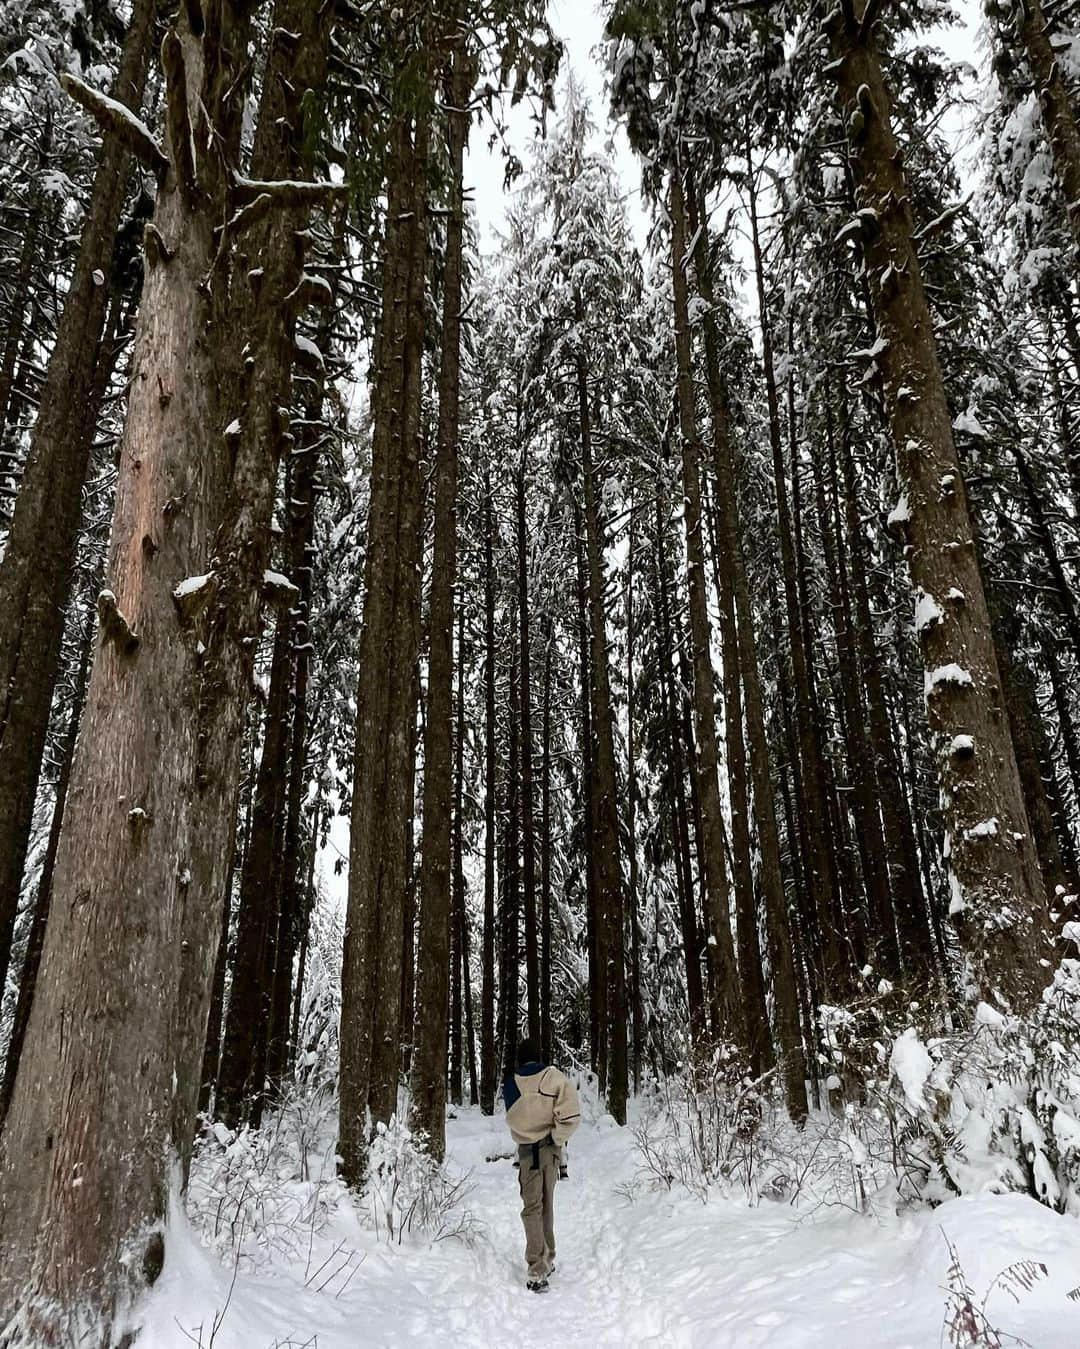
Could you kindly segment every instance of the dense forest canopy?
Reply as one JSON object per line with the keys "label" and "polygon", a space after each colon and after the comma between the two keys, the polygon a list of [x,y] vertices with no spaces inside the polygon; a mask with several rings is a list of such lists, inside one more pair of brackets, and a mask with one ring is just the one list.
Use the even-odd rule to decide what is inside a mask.
{"label": "dense forest canopy", "polygon": [[[362,1193],[379,1131],[405,1120],[414,1146],[440,1162],[448,1107],[468,1100],[490,1115],[523,1035],[589,1078],[618,1126],[634,1096],[673,1082],[688,1100],[718,1091],[741,1130],[775,1110],[794,1128],[868,1108],[889,1085],[893,1044],[956,1046],[993,1027],[1014,1095],[987,1110],[1010,1187],[1077,1212],[1077,897],[1080,892],[1080,129],[1080,16],[1067,0],[987,0],[979,23],[987,61],[977,78],[939,48],[956,15],[944,0],[610,0],[602,7],[605,102],[588,101],[542,0],[183,0],[4,0],[0,7],[0,1018],[0,1345],[113,1345],[169,1259],[165,1231],[202,1140],[256,1128],[298,1090],[330,1094],[342,1182]],[[962,1054],[939,1048],[936,1090],[953,1115],[910,1109],[908,1169],[964,1187],[952,1156]],[[497,207],[467,191],[469,158],[496,156],[509,192]],[[641,192],[614,169],[609,126],[629,138]],[[957,101],[978,98],[977,128],[963,158],[956,147]],[[895,1058],[892,1088],[910,1106],[910,1057]]]}

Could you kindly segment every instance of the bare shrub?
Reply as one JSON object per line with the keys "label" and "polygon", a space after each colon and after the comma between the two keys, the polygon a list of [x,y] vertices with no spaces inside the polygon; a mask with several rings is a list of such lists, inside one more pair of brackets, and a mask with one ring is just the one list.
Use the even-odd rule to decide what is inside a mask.
{"label": "bare shrub", "polygon": [[309,1256],[316,1236],[324,1230],[344,1190],[335,1173],[336,1101],[326,1082],[310,1087],[295,1085],[279,1099],[258,1131],[245,1127],[233,1132],[220,1123],[208,1124],[197,1142],[187,1194],[188,1217],[205,1245],[247,1272],[276,1259],[294,1262]]}
{"label": "bare shrub", "polygon": [[422,1136],[415,1135],[395,1116],[388,1125],[380,1123],[370,1149],[368,1183],[364,1191],[374,1228],[391,1244],[400,1244],[407,1235],[423,1235],[434,1242],[451,1238],[471,1243],[479,1233],[479,1222],[465,1205],[472,1188],[468,1176],[453,1177],[428,1151]]}

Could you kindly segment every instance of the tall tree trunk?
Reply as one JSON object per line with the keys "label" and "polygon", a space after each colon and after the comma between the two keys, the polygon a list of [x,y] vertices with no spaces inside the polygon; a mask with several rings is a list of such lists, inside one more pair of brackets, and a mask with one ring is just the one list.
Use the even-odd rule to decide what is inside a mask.
{"label": "tall tree trunk", "polygon": [[[701,229],[694,245],[694,266],[698,292],[711,310],[703,329],[713,437],[713,464],[717,487],[717,535],[721,596],[726,593],[724,621],[731,624],[726,610],[734,603],[734,647],[731,656],[744,702],[755,822],[761,862],[761,884],[779,1044],[782,1056],[786,1098],[792,1118],[803,1119],[806,1111],[805,1060],[800,1030],[797,987],[787,901],[785,894],[757,644],[743,544],[736,473],[720,366],[707,229]],[[705,222],[704,203],[699,201],[697,212],[698,221]],[[725,712],[734,723],[734,710],[728,713],[725,691]],[[733,640],[729,627],[724,651]],[[729,660],[725,654],[725,681]],[[741,724],[736,738],[741,741]]]}
{"label": "tall tree trunk", "polygon": [[540,963],[541,1037],[542,1056],[545,1062],[551,1062],[553,1053],[552,997],[552,849],[551,777],[552,759],[552,665],[554,641],[550,619],[545,622],[544,641],[544,682],[542,722],[541,797],[541,940]]}
{"label": "tall tree trunk", "polygon": [[637,781],[635,725],[636,709],[635,686],[636,630],[635,616],[636,503],[631,490],[628,529],[628,543],[626,569],[627,716],[627,759],[626,816],[628,867],[627,905],[629,916],[631,963],[631,1068],[635,1093],[640,1088],[643,1041],[643,1017],[641,972],[642,944],[640,927],[636,813]]}
{"label": "tall tree trunk", "polygon": [[714,587],[719,601],[723,671],[723,701],[725,728],[725,764],[731,815],[731,866],[736,905],[736,930],[748,1058],[753,1075],[759,1076],[775,1064],[769,1021],[757,915],[749,823],[749,800],[743,720],[742,684],[740,679],[734,589],[730,582],[730,566],[725,558],[725,577],[721,577],[720,545],[716,527],[716,509],[708,509]]}
{"label": "tall tree trunk", "polygon": [[386,233],[383,300],[373,404],[372,471],[361,642],[347,916],[342,981],[340,1150],[346,1182],[359,1185],[366,1170],[367,1122],[387,1122],[396,1111],[399,1074],[403,913],[414,767],[413,756],[416,716],[414,670],[418,662],[421,541],[420,405],[427,251],[425,190],[428,128],[425,109],[419,114],[414,137],[403,115],[393,133]]}
{"label": "tall tree trunk", "polygon": [[485,835],[484,856],[484,915],[482,941],[480,1061],[480,1100],[482,1113],[493,1114],[497,1074],[497,1053],[495,1035],[495,918],[496,804],[496,724],[494,527],[490,472],[484,471],[484,641],[485,739],[484,806]]}
{"label": "tall tree trunk", "polygon": [[[427,711],[424,742],[423,847],[420,877],[421,908],[411,1092],[412,1126],[426,1135],[431,1154],[440,1160],[445,1154],[448,989],[453,903],[453,823],[456,818],[453,764],[454,603],[457,572],[457,501],[463,234],[464,230],[463,161],[469,130],[469,105],[474,69],[461,37],[457,43],[446,78],[448,138],[451,183],[445,259],[436,466]],[[458,979],[457,1051],[457,1100],[460,1096],[460,983]],[[464,730],[459,723],[457,731],[459,744]]]}
{"label": "tall tree trunk", "polygon": [[605,1022],[600,1029],[607,1046],[607,1109],[618,1124],[625,1124],[628,1083],[623,888],[612,704],[605,610],[603,540],[592,441],[592,420],[589,402],[589,373],[584,342],[586,315],[579,291],[575,295],[575,321],[581,338],[575,352],[585,512],[595,783],[594,853],[596,868],[597,910],[602,928],[600,975],[607,991]]}
{"label": "tall tree trunk", "polygon": [[[97,276],[113,277],[112,258],[127,180],[128,146],[113,128],[105,134],[77,260],[56,333],[0,570],[0,986],[10,959],[10,949],[69,600],[85,480],[96,415],[92,405],[99,346],[110,297],[110,282],[98,285]],[[145,88],[157,0],[135,0],[113,91],[115,99],[138,112]]]}
{"label": "tall tree trunk", "polygon": [[[416,991],[416,956],[418,920],[418,896],[419,876],[416,861],[415,797],[416,785],[415,771],[420,733],[425,716],[424,697],[421,687],[419,661],[412,674],[413,686],[411,703],[416,712],[411,723],[408,747],[408,761],[413,767],[407,781],[404,817],[409,822],[405,834],[405,887],[401,907],[401,969],[400,973],[398,1031],[400,1055],[400,1075],[406,1080],[410,1077],[413,1047],[412,1032]],[[423,648],[423,638],[418,635],[417,651]],[[418,536],[424,537],[422,525]]]}
{"label": "tall tree trunk", "polygon": [[450,1100],[456,1105],[463,1104],[463,1061],[464,977],[467,973],[465,943],[467,917],[465,913],[465,887],[462,851],[462,834],[464,718],[463,677],[464,607],[458,602],[457,609],[458,649],[454,720],[455,734],[453,754],[453,810],[451,876],[450,969],[449,1082]]}
{"label": "tall tree trunk", "polygon": [[580,508],[575,501],[575,544],[577,607],[577,630],[579,653],[583,828],[582,842],[585,864],[586,930],[589,994],[590,1063],[602,1092],[606,1090],[607,1064],[607,1044],[604,1029],[607,1023],[607,986],[601,975],[605,958],[602,946],[604,931],[599,912],[599,892],[595,843],[598,817],[595,760],[594,716],[593,712],[587,563]]}
{"label": "tall tree trunk", "polygon": [[813,908],[816,928],[823,944],[817,964],[824,995],[840,996],[846,989],[851,969],[836,920],[838,909],[837,880],[828,841],[828,819],[822,758],[815,731],[809,666],[803,641],[799,605],[798,570],[791,505],[787,488],[772,334],[758,216],[754,166],[748,157],[748,188],[751,235],[768,411],[768,418],[788,643],[794,692],[794,722],[801,784],[797,804],[803,819],[802,839],[809,900]]}
{"label": "tall tree trunk", "polygon": [[859,208],[868,213],[863,248],[879,338],[874,349],[884,377],[887,403],[910,547],[909,564],[917,598],[916,623],[925,665],[928,714],[938,751],[942,804],[949,845],[950,909],[968,959],[967,987],[975,994],[1021,1009],[1035,1001],[1048,976],[1042,962],[1049,950],[1047,904],[1024,803],[993,644],[989,615],[920,266],[914,241],[910,197],[898,147],[890,123],[890,103],[872,33],[876,8],[849,4],[829,21],[840,106],[847,123]]}
{"label": "tall tree trunk", "polygon": [[300,936],[297,976],[293,996],[290,1039],[294,1059],[299,1046],[304,1004],[303,998],[311,936],[311,919],[315,898],[315,865],[319,848],[319,841],[325,809],[322,799],[318,796],[312,821],[305,859],[306,875],[304,886],[302,922]]}
{"label": "tall tree trunk", "polygon": [[[900,949],[886,863],[887,846],[877,799],[877,786],[873,755],[868,733],[854,632],[855,622],[851,609],[846,550],[840,528],[839,501],[834,497],[830,507],[827,503],[823,475],[815,458],[814,467],[819,525],[823,542],[837,642],[837,660],[844,717],[844,729],[851,783],[850,802],[870,918],[868,949],[862,958],[894,982],[901,977]],[[827,435],[832,490],[837,491],[836,460],[831,407],[826,403]]]}
{"label": "tall tree trunk", "polygon": [[851,439],[852,432],[846,398],[841,387],[841,421],[839,443],[842,466],[842,482],[833,482],[834,495],[843,497],[845,534],[855,612],[854,634],[867,706],[867,725],[882,820],[888,878],[900,948],[901,966],[913,984],[925,983],[933,966],[933,952],[928,938],[927,915],[933,892],[924,893],[920,880],[919,855],[904,791],[901,769],[888,708],[881,656],[877,648],[868,580],[868,567]]}
{"label": "tall tree trunk", "polygon": [[[308,693],[311,649],[309,620],[311,600],[316,500],[319,488],[317,474],[323,430],[319,418],[324,400],[323,380],[319,379],[316,393],[308,399],[301,441],[292,452],[289,472],[286,547],[288,574],[299,590],[295,613],[291,613],[293,684],[289,769],[281,863],[279,869],[279,925],[268,1043],[267,1080],[279,1087],[292,1062],[295,1044],[290,1031],[294,961],[307,920],[305,887],[301,876],[303,803],[310,782]],[[329,345],[332,317],[320,324],[320,345]]]}
{"label": "tall tree trunk", "polygon": [[260,1040],[265,1037],[268,1025],[279,916],[278,899],[290,741],[291,624],[286,613],[279,617],[274,641],[264,734],[251,814],[249,842],[244,854],[237,911],[237,933],[229,999],[225,1019],[215,1105],[216,1115],[232,1129],[251,1116],[253,1100],[262,1093],[263,1079],[256,1075]]}
{"label": "tall tree trunk", "polygon": [[700,837],[700,853],[705,894],[710,964],[720,1013],[722,1035],[742,1044],[745,1032],[732,932],[718,775],[719,760],[702,528],[701,448],[696,419],[686,261],[688,239],[681,169],[674,167],[670,175],[675,343],[677,358],[677,392],[681,442],[690,627],[692,654],[696,784],[701,806],[703,831]]}
{"label": "tall tree trunk", "polygon": [[656,499],[655,605],[658,619],[662,719],[666,736],[670,774],[679,918],[683,941],[690,1034],[693,1043],[699,1043],[705,1032],[705,999],[701,968],[703,952],[694,904],[688,816],[684,788],[687,772],[672,661],[674,652],[667,559],[664,538],[667,508],[658,484]]}
{"label": "tall tree trunk", "polygon": [[231,851],[232,865],[223,888],[221,926],[207,1018],[207,1026],[198,1108],[202,1112],[209,1111],[212,1099],[216,1096],[225,1008],[226,978],[230,954],[230,934],[236,876],[242,873],[243,860],[249,847],[256,775],[255,763],[256,733],[253,725],[245,727],[245,747],[246,769],[242,777],[234,841]]}
{"label": "tall tree trunk", "polygon": [[537,926],[533,765],[531,649],[528,574],[528,536],[526,506],[527,450],[523,447],[517,476],[516,495],[517,590],[521,663],[521,803],[522,881],[526,987],[527,1028],[529,1037],[539,1041],[541,1034],[539,951]]}
{"label": "tall tree trunk", "polygon": [[501,925],[501,977],[500,981],[501,1067],[504,1081],[514,1073],[519,1035],[520,989],[520,793],[519,738],[520,680],[517,641],[513,634],[507,706],[508,734],[507,776],[505,798],[505,862],[504,866]]}
{"label": "tall tree trunk", "polygon": [[453,930],[456,935],[454,973],[455,984],[451,1042],[452,1056],[451,1079],[452,1099],[459,1105],[463,1098],[462,1037],[464,1033],[469,1066],[471,1104],[478,1104],[478,1092],[472,1010],[469,939],[469,926],[464,868],[464,775],[465,709],[464,685],[465,637],[464,603],[457,604],[457,667],[455,720],[453,848],[452,872],[453,884]]}
{"label": "tall tree trunk", "polygon": [[79,660],[72,691],[68,727],[63,746],[49,835],[36,892],[32,919],[19,979],[18,993],[0,1091],[0,1130],[8,1111],[36,987],[51,901],[53,878],[80,722],[85,702],[95,623],[94,607],[91,603],[87,610]]}
{"label": "tall tree trunk", "polygon": [[[216,228],[233,214],[247,71],[248,10],[222,0],[205,27],[198,7],[186,7],[165,40],[168,164],[138,136],[141,153],[161,171],[120,466],[106,589],[98,601],[103,639],[94,661],[60,843],[38,988],[0,1149],[0,1302],[29,1343],[76,1343],[89,1323],[104,1343],[162,1269],[172,1156],[186,1148],[192,1131],[235,801],[243,701],[258,624],[258,588],[265,571],[274,470],[267,471],[267,427],[254,416],[235,445],[217,392],[232,301],[227,283],[206,287],[207,274],[234,261]],[[259,377],[284,325],[275,319],[252,343]],[[292,210],[287,229],[293,256],[307,210]],[[217,152],[192,165],[191,147],[212,135]],[[215,828],[202,800],[211,791],[222,818]],[[192,610],[200,598],[208,603],[204,624]],[[267,312],[279,315],[285,298],[274,295]],[[320,73],[297,60],[305,80]]]}
{"label": "tall tree trunk", "polygon": [[[263,597],[282,608],[295,605],[298,588],[270,572],[272,519],[281,459],[294,440],[289,429],[297,319],[301,308],[315,302],[304,284],[307,229],[314,206],[326,207],[342,189],[312,182],[321,105],[305,91],[323,87],[333,16],[314,0],[277,0],[250,166],[251,179],[242,184],[234,174],[234,197],[271,199],[266,213],[235,240],[228,313],[220,332],[248,334],[244,345],[223,343],[223,368],[216,371],[224,444],[223,465],[228,474],[206,582],[195,593],[176,596],[176,608],[192,633],[202,632],[202,661],[191,846],[192,881],[186,902],[174,1054],[177,1088],[174,1104],[174,1132],[185,1177],[190,1160],[198,1079],[189,1085],[189,1062],[202,1062],[223,889],[230,871],[239,789],[239,762],[255,650],[261,633]],[[265,1037],[251,1077],[259,1088],[265,1077]],[[214,942],[207,946],[200,934],[213,930]]]}

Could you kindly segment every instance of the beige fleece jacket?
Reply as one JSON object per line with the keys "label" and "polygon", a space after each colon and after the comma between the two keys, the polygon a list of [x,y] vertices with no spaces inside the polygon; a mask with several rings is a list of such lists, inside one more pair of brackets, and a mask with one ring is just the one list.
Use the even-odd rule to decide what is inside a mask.
{"label": "beige fleece jacket", "polygon": [[546,1067],[539,1071],[528,1075],[516,1073],[513,1080],[520,1095],[507,1107],[506,1116],[514,1141],[520,1145],[540,1142],[550,1135],[557,1146],[563,1147],[580,1122],[580,1104],[576,1088],[558,1068]]}

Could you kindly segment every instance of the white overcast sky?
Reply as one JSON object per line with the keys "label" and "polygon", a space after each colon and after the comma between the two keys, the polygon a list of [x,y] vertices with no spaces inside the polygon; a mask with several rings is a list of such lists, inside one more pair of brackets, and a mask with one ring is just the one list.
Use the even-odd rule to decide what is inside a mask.
{"label": "white overcast sky", "polygon": [[[628,200],[630,215],[639,247],[643,247],[649,223],[639,204],[639,168],[623,131],[608,121],[604,58],[602,47],[603,21],[592,0],[551,0],[548,13],[553,28],[566,47],[559,89],[563,87],[568,69],[587,93],[600,138],[610,138],[614,166]],[[503,160],[500,151],[487,149],[490,126],[483,123],[472,137],[466,169],[466,182],[471,189],[485,251],[492,249],[511,195],[503,191]],[[981,67],[984,52],[976,46],[981,19],[978,0],[953,0],[963,26],[940,30],[934,39],[950,57]],[[508,139],[515,152],[526,165],[535,127],[527,109],[521,105],[510,113]],[[958,155],[963,159],[973,113],[951,114],[947,129],[957,145]]]}

